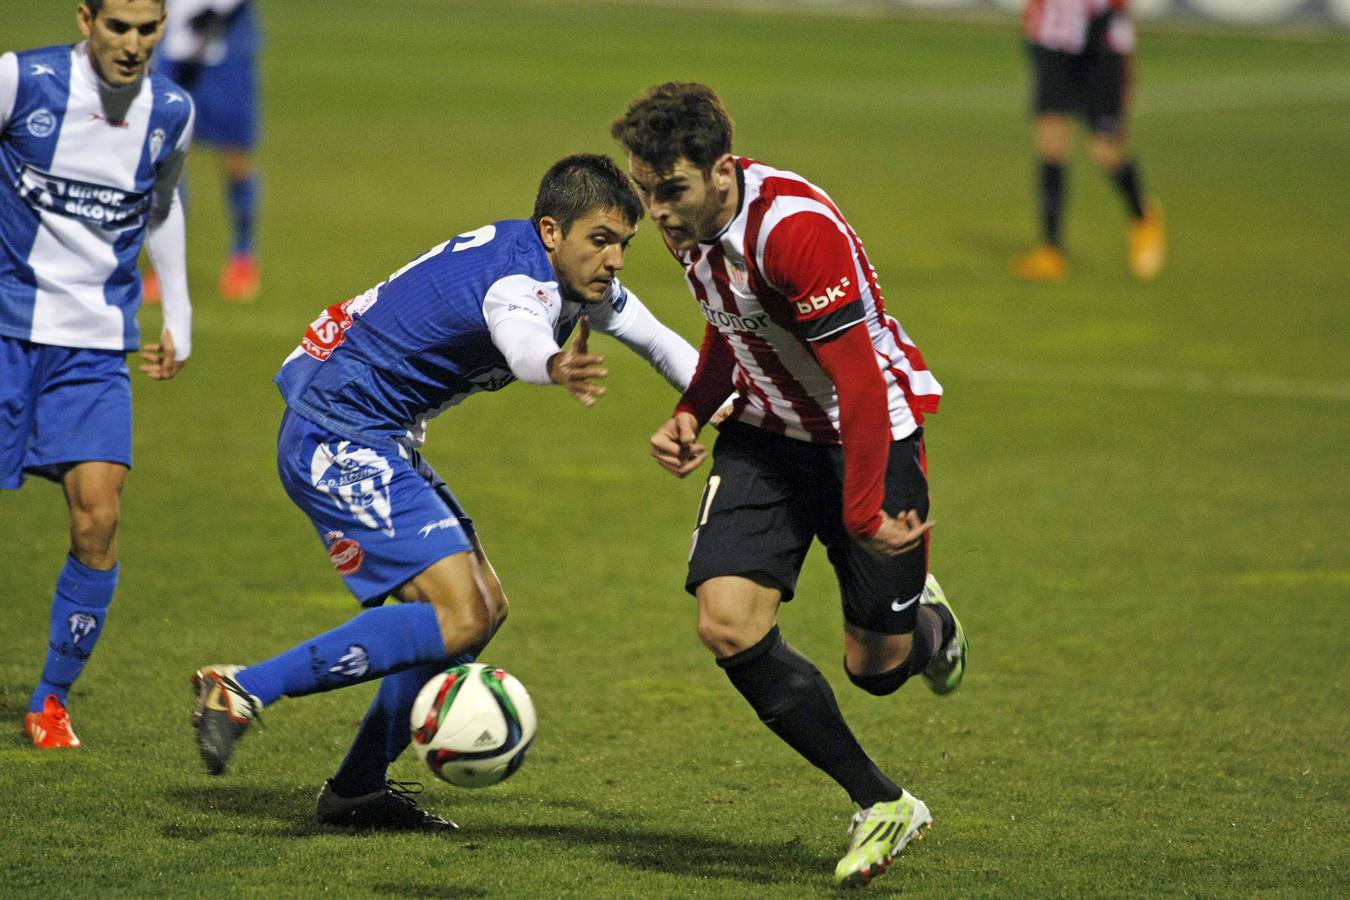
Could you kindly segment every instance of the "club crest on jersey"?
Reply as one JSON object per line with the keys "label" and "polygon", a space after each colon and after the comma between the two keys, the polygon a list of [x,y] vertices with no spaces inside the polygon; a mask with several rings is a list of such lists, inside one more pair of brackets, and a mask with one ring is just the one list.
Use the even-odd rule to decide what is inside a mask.
{"label": "club crest on jersey", "polygon": [[157,158],[163,147],[166,137],[164,130],[156,127],[152,132],[149,139],[150,154],[152,158]]}
{"label": "club crest on jersey", "polygon": [[360,571],[364,561],[364,551],[358,541],[346,537],[342,531],[330,531],[323,536],[331,561],[341,576],[349,577]]}
{"label": "club crest on jersey", "polygon": [[44,138],[51,135],[56,129],[57,121],[55,115],[45,108],[39,108],[30,113],[25,121],[27,130],[33,137]]}
{"label": "club crest on jersey", "polygon": [[98,624],[96,617],[87,613],[73,613],[68,618],[68,624],[73,644],[77,645],[94,631]]}
{"label": "club crest on jersey", "polygon": [[731,285],[737,292],[744,293],[748,291],[748,270],[743,260],[728,257],[725,261],[725,266]]}
{"label": "club crest on jersey", "polygon": [[331,497],[339,509],[345,510],[367,528],[380,531],[392,539],[395,535],[389,486],[394,474],[387,459],[371,448],[351,445],[350,440],[332,444],[321,443],[315,448],[310,467],[311,484],[319,491]]}

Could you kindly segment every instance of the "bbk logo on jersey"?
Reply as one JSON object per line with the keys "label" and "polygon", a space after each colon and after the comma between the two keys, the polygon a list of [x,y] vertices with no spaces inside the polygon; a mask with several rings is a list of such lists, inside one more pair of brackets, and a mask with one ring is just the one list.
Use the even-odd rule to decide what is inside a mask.
{"label": "bbk logo on jersey", "polygon": [[91,634],[97,627],[98,621],[95,616],[85,613],[73,613],[68,618],[68,624],[73,644],[78,646],[80,642]]}
{"label": "bbk logo on jersey", "polygon": [[825,309],[846,296],[846,290],[851,284],[850,279],[845,275],[837,285],[827,288],[824,294],[811,296],[806,300],[798,300],[795,304],[800,315],[807,316]]}
{"label": "bbk logo on jersey", "polygon": [[393,473],[388,461],[372,448],[352,446],[350,440],[334,443],[321,443],[315,448],[310,467],[311,484],[319,491],[331,497],[339,508],[345,510],[367,528],[381,531],[391,539],[395,536],[389,487]]}
{"label": "bbk logo on jersey", "polygon": [[350,577],[360,571],[364,561],[364,550],[356,540],[346,537],[343,531],[332,531],[325,533],[323,538],[331,560],[340,575],[344,577]]}

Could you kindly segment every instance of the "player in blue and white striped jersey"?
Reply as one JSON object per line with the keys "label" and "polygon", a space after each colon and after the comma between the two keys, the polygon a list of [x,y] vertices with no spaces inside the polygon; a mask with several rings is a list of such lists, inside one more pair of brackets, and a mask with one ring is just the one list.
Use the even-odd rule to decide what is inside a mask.
{"label": "player in blue and white striped jersey", "polygon": [[[603,395],[604,361],[587,348],[590,327],[613,336],[647,361],[681,392],[693,374],[698,353],[660,322],[616,279],[643,208],[627,176],[607,157],[583,154],[559,160],[542,179],[532,219],[499,221],[447,239],[358,297],[331,306],[313,322],[275,379],[288,405],[278,440],[278,467],[285,490],[310,519],[350,590],[367,609],[343,625],[254,666],[206,666],[195,674],[199,700],[194,718],[203,759],[213,775],[223,772],[238,740],[263,707],[275,701],[384,678],[345,762],[320,793],[316,815],[322,823],[362,827],[453,827],[422,809],[386,779],[388,766],[410,742],[409,713],[418,690],[436,671],[485,647],[506,616],[507,600],[473,524],[446,484],[419,454],[427,420],[478,392],[500,390],[514,381],[562,385],[587,407]],[[575,328],[578,336],[566,351],[561,346]],[[383,607],[388,596],[411,602]]]}
{"label": "player in blue and white striped jersey", "polygon": [[131,460],[131,393],[125,355],[140,343],[136,315],[142,299],[136,257],[146,242],[164,280],[164,329],[158,341],[143,346],[141,371],[156,379],[172,378],[190,355],[190,306],[186,279],[184,220],[174,196],[192,134],[193,108],[188,95],[162,76],[148,75],[148,63],[164,29],[164,0],[85,0],[76,11],[85,42],[0,55],[0,489],[18,489],[28,473],[62,483],[70,508],[72,549],[55,587],[47,660],[24,724],[36,747],[78,747],[65,707],[67,695],[98,640],[119,574],[116,539],[120,495]]}

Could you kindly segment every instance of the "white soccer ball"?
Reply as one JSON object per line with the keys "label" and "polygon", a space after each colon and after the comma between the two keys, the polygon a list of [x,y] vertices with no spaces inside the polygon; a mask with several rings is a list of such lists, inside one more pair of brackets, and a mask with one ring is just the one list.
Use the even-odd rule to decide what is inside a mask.
{"label": "white soccer ball", "polygon": [[412,741],[418,754],[437,777],[456,786],[474,788],[490,786],[507,778],[519,768],[535,736],[537,721],[533,703],[521,682],[504,670],[477,663],[453,667],[431,678],[421,689],[413,705],[411,715]]}

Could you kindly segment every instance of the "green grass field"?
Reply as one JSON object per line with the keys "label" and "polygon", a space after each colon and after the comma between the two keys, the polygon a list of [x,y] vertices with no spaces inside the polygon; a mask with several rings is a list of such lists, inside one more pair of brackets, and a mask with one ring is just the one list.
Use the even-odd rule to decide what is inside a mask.
{"label": "green grass field", "polygon": [[[334,834],[312,824],[313,796],[340,759],[374,686],[279,703],[218,780],[203,774],[191,736],[188,676],[199,663],[258,661],[356,612],[306,521],[276,483],[273,447],[281,405],[270,378],[319,309],[367,288],[433,244],[497,218],[528,215],[539,175],[565,152],[613,150],[607,123],[645,85],[673,78],[711,82],[738,119],[737,150],[804,174],[828,189],[866,241],[890,303],[948,391],[927,433],[936,522],[933,564],[972,635],[971,673],[959,695],[937,699],[917,684],[883,701],[854,690],[842,675],[839,604],[823,554],[813,553],[782,627],[829,677],[854,728],[882,766],[930,804],[937,823],[870,892],[927,897],[1350,895],[1350,605],[1350,364],[1349,39],[1145,28],[1139,53],[1136,139],[1147,187],[1165,202],[1173,237],[1171,266],[1157,283],[1140,287],[1125,275],[1123,210],[1084,156],[1072,174],[1067,236],[1075,269],[1066,285],[1028,288],[1007,279],[1007,258],[1034,240],[1024,65],[1015,23],[612,5],[288,0],[261,4],[267,32],[262,298],[252,306],[225,306],[212,293],[227,239],[213,157],[201,152],[191,166],[190,255],[197,323],[193,363],[168,385],[136,378],[137,462],[123,501],[122,580],[107,635],[71,698],[83,751],[35,753],[19,725],[45,646],[50,591],[67,546],[61,491],[38,479],[0,500],[0,817],[0,896],[816,897],[829,894],[849,809],[845,795],[762,728],[698,642],[682,572],[701,479],[675,482],[647,458],[645,441],[675,399],[659,377],[608,339],[610,395],[588,412],[557,390],[517,385],[454,410],[433,425],[427,453],[474,516],[514,604],[510,622],[485,655],[531,688],[542,722],[529,762],[510,783],[478,793],[430,783],[423,802],[464,826],[455,838]],[[702,322],[652,228],[643,228],[624,278],[665,321],[695,340]],[[21,0],[5,18],[0,51],[75,39],[74,5]],[[421,763],[405,754],[395,776],[422,780]]]}

